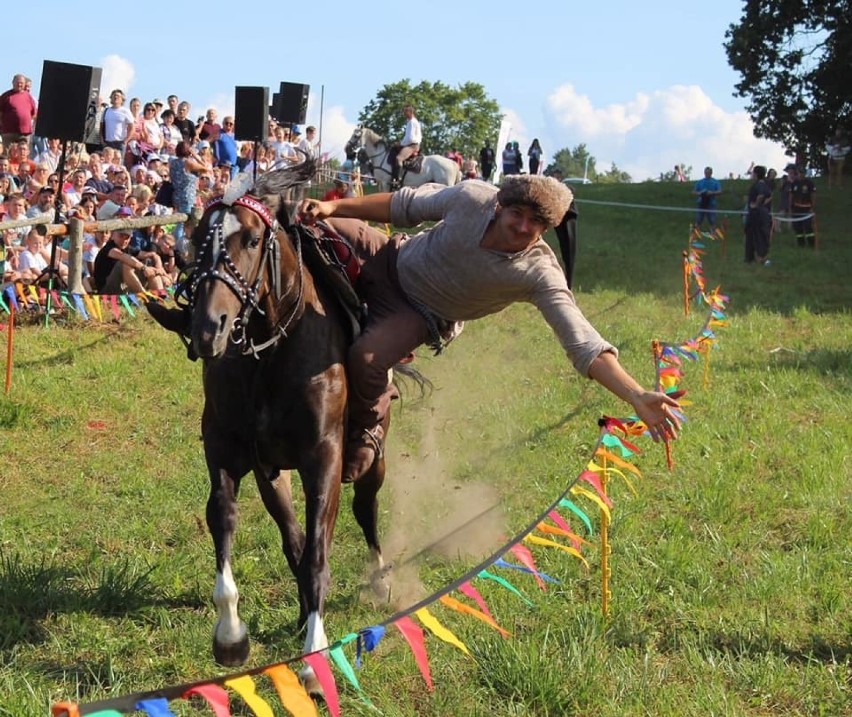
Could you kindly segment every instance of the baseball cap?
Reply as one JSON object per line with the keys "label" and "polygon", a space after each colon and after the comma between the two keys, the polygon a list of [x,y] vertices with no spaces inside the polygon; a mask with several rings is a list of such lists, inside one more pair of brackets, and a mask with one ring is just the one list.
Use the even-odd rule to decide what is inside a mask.
{"label": "baseball cap", "polygon": [[298,125],[294,125],[291,129],[291,134],[295,135],[299,135],[302,134],[301,129]]}
{"label": "baseball cap", "polygon": [[798,168],[797,165],[793,163],[790,163],[785,166],[784,171],[788,172],[792,170],[796,170],[797,172]]}
{"label": "baseball cap", "polygon": [[211,145],[210,144],[207,140],[200,140],[196,146],[196,150],[200,151],[204,149],[209,149]]}
{"label": "baseball cap", "polygon": [[151,101],[151,104],[156,105],[163,106],[164,102],[160,99],[159,98],[155,98],[155,99]]}

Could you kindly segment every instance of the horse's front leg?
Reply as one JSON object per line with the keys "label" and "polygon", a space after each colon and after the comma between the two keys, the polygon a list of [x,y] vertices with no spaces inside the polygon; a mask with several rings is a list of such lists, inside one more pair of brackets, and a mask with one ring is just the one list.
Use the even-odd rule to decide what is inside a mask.
{"label": "horse's front leg", "polygon": [[255,471],[255,477],[264,506],[277,525],[282,538],[282,548],[293,576],[296,575],[301,561],[305,542],[305,537],[294,510],[290,471],[264,467],[257,467]]}
{"label": "horse's front leg", "polygon": [[[329,647],[323,623],[324,606],[330,584],[329,556],[339,504],[342,468],[342,429],[340,435],[325,441],[310,464],[301,469],[303,485],[306,498],[306,536],[305,547],[297,575],[301,608],[300,623],[306,624],[305,653],[315,652]],[[301,672],[301,678],[308,693],[315,696],[322,696],[322,690],[311,667],[306,667]]]}
{"label": "horse's front leg", "polygon": [[211,488],[206,510],[206,519],[214,544],[216,559],[216,580],[213,597],[217,610],[218,618],[214,628],[213,649],[214,658],[220,664],[227,666],[242,665],[247,660],[249,652],[249,640],[247,626],[239,619],[238,608],[239,593],[233,577],[231,562],[232,547],[237,523],[237,496],[239,479],[232,476],[224,469],[210,467]]}

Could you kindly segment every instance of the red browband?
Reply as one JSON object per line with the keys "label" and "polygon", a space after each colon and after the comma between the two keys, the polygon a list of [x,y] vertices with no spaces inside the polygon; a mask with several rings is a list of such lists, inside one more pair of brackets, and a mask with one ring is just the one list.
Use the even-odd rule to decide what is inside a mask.
{"label": "red browband", "polygon": [[[266,206],[260,200],[253,196],[249,195],[245,195],[233,201],[233,206],[240,206],[250,210],[259,216],[270,230],[274,226],[275,220]],[[213,207],[224,204],[221,196],[210,200],[205,207],[205,211]]]}

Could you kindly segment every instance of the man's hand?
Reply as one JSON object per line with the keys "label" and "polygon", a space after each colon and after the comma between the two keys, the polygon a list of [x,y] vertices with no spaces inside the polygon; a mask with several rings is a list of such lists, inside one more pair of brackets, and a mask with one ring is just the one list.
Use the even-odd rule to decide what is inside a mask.
{"label": "man's hand", "polygon": [[332,216],[334,209],[334,203],[321,201],[313,199],[306,199],[299,203],[297,210],[297,215],[300,221],[305,224],[312,225],[319,221]]}
{"label": "man's hand", "polygon": [[676,399],[662,392],[646,391],[639,391],[629,401],[636,411],[637,415],[647,427],[652,439],[656,442],[677,438],[681,425],[680,420],[672,409],[680,407]]}

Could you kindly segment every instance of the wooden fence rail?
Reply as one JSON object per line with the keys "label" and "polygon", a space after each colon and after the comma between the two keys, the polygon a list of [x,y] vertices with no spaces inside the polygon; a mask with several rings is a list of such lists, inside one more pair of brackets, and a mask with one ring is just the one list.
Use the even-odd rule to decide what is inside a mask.
{"label": "wooden fence rail", "polygon": [[46,226],[48,236],[69,236],[68,263],[68,292],[73,293],[84,293],[82,282],[83,242],[84,232],[105,231],[112,231],[120,229],[133,229],[188,222],[187,233],[191,232],[192,226],[199,221],[202,213],[201,208],[194,208],[190,215],[182,213],[174,213],[167,215],[109,219],[87,222],[75,217],[62,224],[53,224],[52,219],[45,216],[0,222],[0,235],[8,229],[42,225]]}

